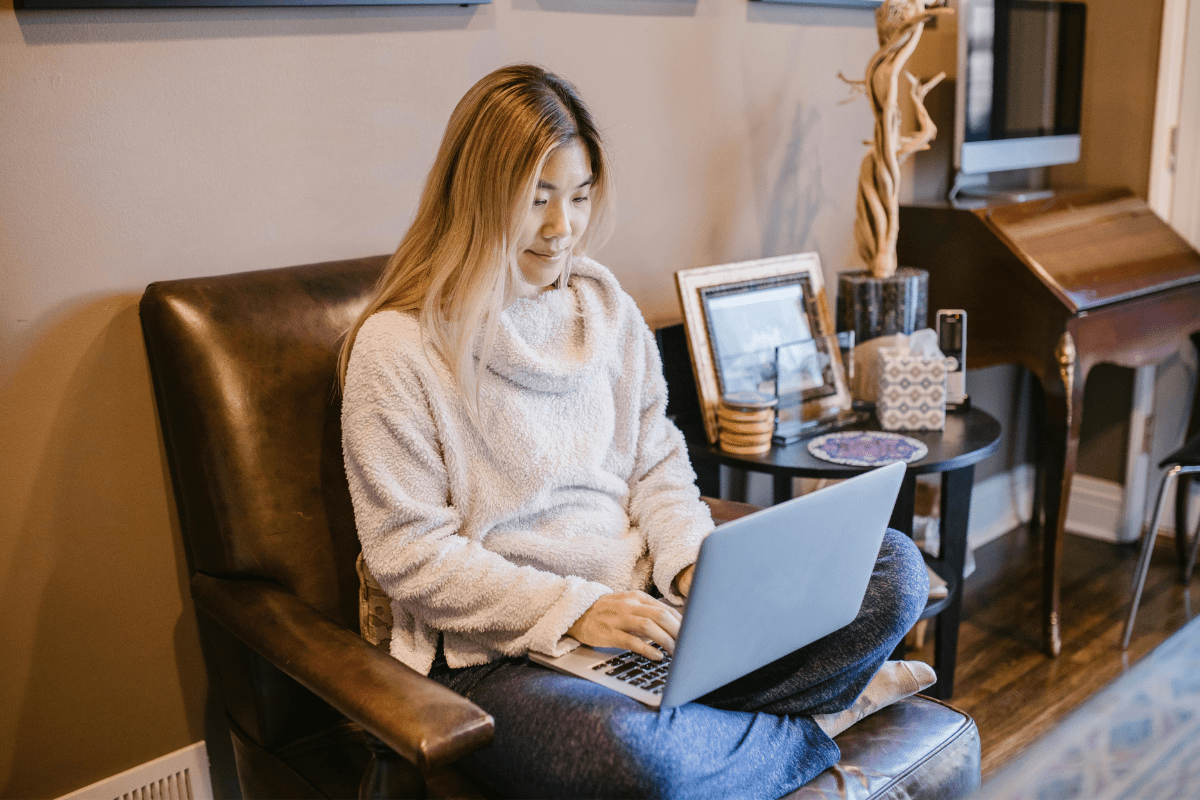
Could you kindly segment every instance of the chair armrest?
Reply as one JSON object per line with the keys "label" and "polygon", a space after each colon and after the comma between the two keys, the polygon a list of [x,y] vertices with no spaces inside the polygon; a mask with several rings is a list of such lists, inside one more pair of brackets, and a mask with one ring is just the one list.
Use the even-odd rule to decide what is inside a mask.
{"label": "chair armrest", "polygon": [[270,581],[225,579],[198,573],[190,580],[196,604],[250,648],[378,738],[423,772],[449,763],[492,741],[493,718],[468,700],[396,660],[320,612],[289,591]]}
{"label": "chair armrest", "polygon": [[714,523],[720,525],[760,510],[758,506],[735,501],[725,500],[702,496],[701,500],[708,504]]}

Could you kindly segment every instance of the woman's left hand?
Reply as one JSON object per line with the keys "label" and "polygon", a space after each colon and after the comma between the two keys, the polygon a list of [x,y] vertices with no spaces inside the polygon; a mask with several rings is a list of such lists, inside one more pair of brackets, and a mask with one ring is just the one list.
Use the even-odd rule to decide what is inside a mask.
{"label": "woman's left hand", "polygon": [[674,586],[676,590],[682,597],[686,598],[689,594],[695,565],[693,564],[681,569],[674,580]]}

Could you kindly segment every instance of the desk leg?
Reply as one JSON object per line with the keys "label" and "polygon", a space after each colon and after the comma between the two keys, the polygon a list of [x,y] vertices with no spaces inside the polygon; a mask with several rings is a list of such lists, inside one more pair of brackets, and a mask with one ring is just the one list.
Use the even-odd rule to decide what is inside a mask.
{"label": "desk leg", "polygon": [[1057,657],[1062,649],[1060,611],[1059,606],[1065,524],[1067,517],[1070,492],[1078,451],[1085,371],[1077,362],[1073,339],[1069,332],[1063,334],[1055,353],[1061,381],[1058,385],[1051,383],[1046,388],[1047,407],[1045,485],[1045,516],[1043,546],[1043,644],[1050,656]]}
{"label": "desk leg", "polygon": [[912,472],[906,472],[888,526],[897,530],[912,538],[913,534],[913,524],[915,509],[916,477]]}
{"label": "desk leg", "polygon": [[974,465],[943,473],[940,503],[940,561],[954,591],[947,606],[936,618],[935,664],[938,680],[926,693],[939,699],[949,700],[953,694],[958,635],[961,613],[963,590],[963,572],[966,553],[969,512],[974,479]]}
{"label": "desk leg", "polygon": [[793,479],[791,475],[783,474],[773,474],[773,504],[779,504],[793,498]]}
{"label": "desk leg", "polygon": [[[1064,398],[1056,398],[1048,394],[1047,410],[1049,419],[1046,427],[1045,456],[1044,522],[1042,528],[1043,565],[1042,622],[1043,646],[1049,656],[1056,657],[1061,653],[1061,637],[1059,613],[1059,596],[1061,548],[1071,481],[1066,473],[1065,464],[1067,447],[1066,404]],[[1056,408],[1055,399],[1064,407]]]}
{"label": "desk leg", "polygon": [[[890,528],[900,531],[911,539],[913,534],[913,522],[915,506],[916,478],[912,472],[906,472],[888,524]],[[904,660],[906,656],[906,640],[902,638],[890,656],[891,660]]]}

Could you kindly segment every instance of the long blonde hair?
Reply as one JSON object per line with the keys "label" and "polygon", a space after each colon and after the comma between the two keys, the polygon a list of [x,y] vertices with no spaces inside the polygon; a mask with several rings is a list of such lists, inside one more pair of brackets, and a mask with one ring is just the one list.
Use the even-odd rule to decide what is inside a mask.
{"label": "long blonde hair", "polygon": [[538,176],[551,151],[578,138],[589,155],[593,175],[590,224],[574,250],[580,256],[609,233],[611,220],[611,177],[606,152],[594,119],[571,84],[537,65],[519,64],[498,69],[481,79],[464,95],[453,112],[421,196],[413,222],[386,266],[369,302],[347,334],[339,355],[339,377],[342,387],[355,338],[364,321],[378,310],[418,311],[421,326],[450,369],[471,414],[478,424],[478,388],[502,310],[516,295],[520,274],[516,259],[519,233],[532,204]]}

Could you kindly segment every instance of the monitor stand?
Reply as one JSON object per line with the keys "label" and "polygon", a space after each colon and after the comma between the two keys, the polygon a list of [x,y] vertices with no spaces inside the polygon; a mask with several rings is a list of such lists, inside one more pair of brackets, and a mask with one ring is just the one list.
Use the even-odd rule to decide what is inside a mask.
{"label": "monitor stand", "polygon": [[1028,189],[1022,190],[978,188],[980,189],[963,189],[959,191],[958,198],[965,200],[977,200],[986,201],[989,205],[1000,203],[1006,204],[1048,199],[1055,197],[1055,191],[1050,189]]}
{"label": "monitor stand", "polygon": [[989,185],[988,174],[976,175],[966,175],[959,173],[955,178],[953,185],[948,195],[949,202],[956,207],[977,207],[987,205],[1012,204],[1036,200],[1050,199],[1056,195],[1053,189],[1045,189],[1002,187]]}

